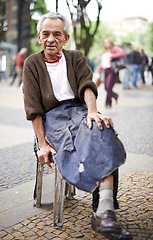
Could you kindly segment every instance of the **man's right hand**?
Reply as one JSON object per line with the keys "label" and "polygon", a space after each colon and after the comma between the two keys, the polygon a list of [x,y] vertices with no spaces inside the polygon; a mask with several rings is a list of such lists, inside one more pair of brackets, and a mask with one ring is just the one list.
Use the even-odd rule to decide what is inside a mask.
{"label": "man's right hand", "polygon": [[46,164],[51,168],[52,168],[51,163],[49,159],[49,156],[51,152],[54,156],[56,153],[55,149],[50,146],[50,145],[47,144],[41,147],[38,155],[39,159],[42,163],[42,164]]}
{"label": "man's right hand", "polygon": [[42,116],[41,115],[37,115],[37,117],[33,120],[32,121],[33,126],[36,136],[37,136],[40,148],[39,155],[38,153],[39,160],[43,163],[41,164],[46,164],[51,168],[52,168],[50,163],[49,158],[50,153],[52,153],[54,155],[56,154],[56,150],[48,144],[48,143],[45,138],[45,131],[42,119]]}

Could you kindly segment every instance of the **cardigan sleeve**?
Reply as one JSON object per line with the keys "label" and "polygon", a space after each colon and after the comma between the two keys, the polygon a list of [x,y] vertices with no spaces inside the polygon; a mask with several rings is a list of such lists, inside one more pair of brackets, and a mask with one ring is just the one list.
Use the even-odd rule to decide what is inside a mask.
{"label": "cardigan sleeve", "polygon": [[111,60],[117,58],[121,58],[126,56],[126,54],[122,49],[117,46],[114,46],[111,52],[112,53],[112,57]]}
{"label": "cardigan sleeve", "polygon": [[75,69],[75,73],[78,87],[78,95],[81,101],[84,102],[84,93],[85,89],[90,88],[92,90],[96,97],[97,99],[98,94],[96,85],[95,84],[92,80],[93,78],[92,71],[87,62],[87,60],[85,56],[79,51],[77,51],[77,61]]}
{"label": "cardigan sleeve", "polygon": [[26,115],[27,120],[33,120],[38,115],[42,115],[45,113],[41,103],[42,103],[42,98],[40,88],[38,82],[39,77],[38,76],[38,72],[37,72],[33,63],[29,57],[25,62],[24,64],[23,73],[23,86],[24,100],[24,104]]}

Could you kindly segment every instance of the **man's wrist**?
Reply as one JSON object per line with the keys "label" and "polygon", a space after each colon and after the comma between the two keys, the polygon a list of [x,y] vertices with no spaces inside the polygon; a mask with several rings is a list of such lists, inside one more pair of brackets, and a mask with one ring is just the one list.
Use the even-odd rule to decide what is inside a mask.
{"label": "man's wrist", "polygon": [[97,113],[97,109],[95,108],[91,108],[89,109],[88,110],[88,114],[91,113]]}

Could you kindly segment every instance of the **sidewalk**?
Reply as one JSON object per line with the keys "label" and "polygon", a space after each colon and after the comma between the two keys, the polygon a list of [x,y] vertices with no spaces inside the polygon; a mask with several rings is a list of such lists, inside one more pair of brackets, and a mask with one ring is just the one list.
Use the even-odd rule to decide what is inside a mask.
{"label": "sidewalk", "polygon": [[[120,169],[120,180],[118,197],[120,208],[117,212],[117,216],[126,228],[133,234],[134,240],[147,240],[153,239],[153,155],[152,142],[153,136],[152,125],[150,116],[153,112],[153,87],[149,85],[136,90],[123,91],[121,84],[116,84],[115,89],[120,95],[118,105],[113,104],[113,108],[108,110],[104,109],[104,101],[105,97],[103,86],[99,88],[98,108],[100,112],[103,108],[106,114],[112,117],[120,137],[126,146],[127,152],[127,161]],[[0,192],[0,239],[42,239],[106,239],[102,235],[92,231],[90,222],[92,212],[91,205],[91,195],[77,190],[77,194],[73,200],[65,202],[64,207],[64,223],[62,229],[55,229],[52,227],[53,219],[53,211],[52,207],[54,188],[54,174],[53,172],[48,175],[44,176],[42,205],[41,209],[33,207],[33,200],[32,198],[34,185],[34,181],[30,181]],[[0,146],[1,153],[6,152],[9,148],[27,144],[32,144],[33,138],[33,131],[29,123],[25,122],[23,126],[19,126],[20,122],[17,122],[18,126],[15,126],[14,121],[8,125],[6,120],[0,117]],[[22,97],[18,89],[12,88],[4,84],[0,84],[0,110],[2,109],[5,115],[7,110],[17,113],[23,109]],[[3,167],[3,162],[4,156],[0,155]],[[131,131],[129,136],[126,130]]]}

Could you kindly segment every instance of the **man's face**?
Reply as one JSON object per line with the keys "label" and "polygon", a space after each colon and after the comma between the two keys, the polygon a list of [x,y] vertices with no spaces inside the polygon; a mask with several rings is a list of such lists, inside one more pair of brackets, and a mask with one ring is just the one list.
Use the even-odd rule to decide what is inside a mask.
{"label": "man's face", "polygon": [[44,52],[46,56],[53,56],[58,55],[62,53],[63,45],[64,47],[69,39],[69,35],[66,35],[64,31],[64,25],[63,21],[57,18],[58,19],[50,19],[48,18],[43,21],[41,30],[38,34],[39,43],[42,45]]}

